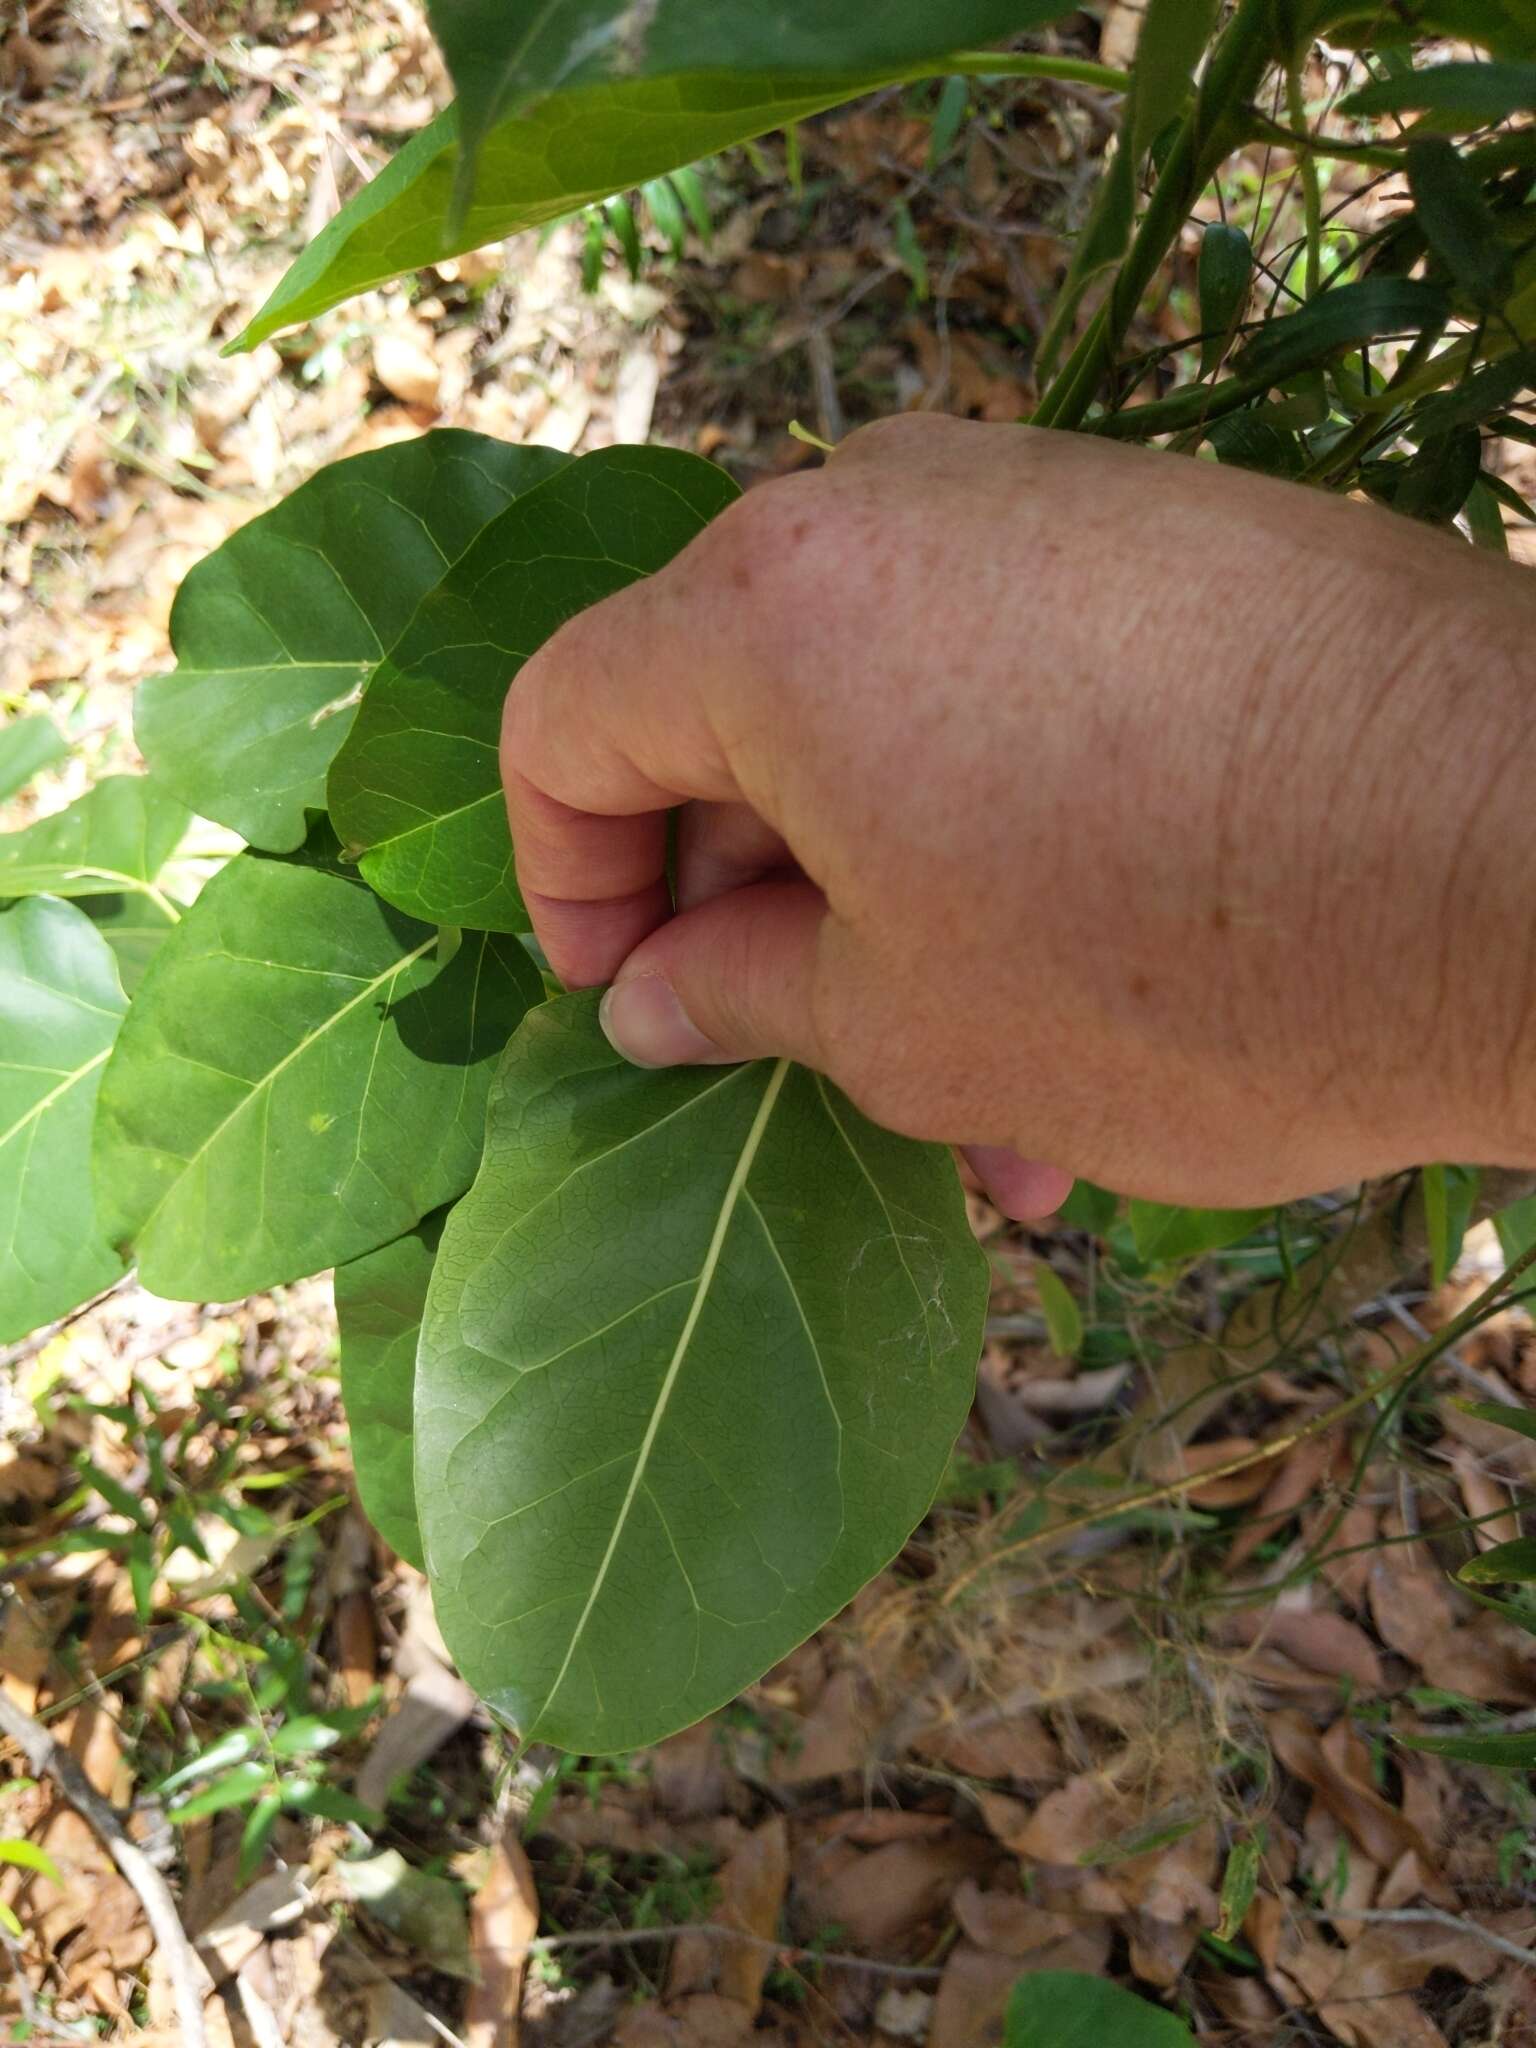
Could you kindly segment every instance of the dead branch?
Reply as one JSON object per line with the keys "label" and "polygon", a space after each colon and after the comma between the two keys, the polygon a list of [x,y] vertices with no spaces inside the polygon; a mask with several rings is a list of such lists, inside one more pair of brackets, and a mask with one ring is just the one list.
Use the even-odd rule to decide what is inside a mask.
{"label": "dead branch", "polygon": [[22,1710],[0,1685],[0,1732],[17,1744],[34,1776],[49,1778],[98,1835],[122,1875],[137,1894],[168,1967],[185,2048],[208,2048],[202,2001],[212,1988],[208,1973],[191,1946],[166,1881],[128,1835],[119,1811],[92,1787],[74,1756],[33,1716]]}

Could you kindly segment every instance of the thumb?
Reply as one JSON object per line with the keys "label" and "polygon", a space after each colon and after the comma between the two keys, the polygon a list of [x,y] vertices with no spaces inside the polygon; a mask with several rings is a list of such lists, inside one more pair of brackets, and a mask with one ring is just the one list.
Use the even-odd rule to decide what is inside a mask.
{"label": "thumb", "polygon": [[805,881],[775,881],[738,888],[674,917],[629,953],[604,999],[600,1013],[603,1029],[617,1052],[643,1067],[723,1063],[784,1055],[811,1066],[824,1067],[814,1016],[813,994],[827,905],[819,889]]}

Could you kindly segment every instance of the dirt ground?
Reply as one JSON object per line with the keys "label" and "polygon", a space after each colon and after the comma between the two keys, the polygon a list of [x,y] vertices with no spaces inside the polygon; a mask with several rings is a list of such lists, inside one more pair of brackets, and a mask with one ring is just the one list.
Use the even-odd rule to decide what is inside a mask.
{"label": "dirt ground", "polygon": [[[1536,1445],[1468,1415],[1460,1398],[1536,1402],[1536,1341],[1522,1312],[1497,1317],[1440,1360],[1394,1428],[1369,1443],[1343,1407],[1351,1388],[1459,1310],[1498,1266],[1485,1225],[1444,1287],[1347,1264],[1329,1316],[1225,1354],[1210,1332],[1279,1268],[1218,1259],[1185,1276],[1108,1262],[1083,1232],[1008,1226],[977,1196],[971,1208],[995,1281],[977,1404],[941,1502],[898,1561],[839,1619],[708,1724],[631,1760],[521,1758],[448,1667],[421,1578],[383,1549],[352,1500],[328,1280],[236,1305],[181,1306],[124,1286],[87,1314],[0,1357],[0,1689],[54,1732],[170,1882],[206,1978],[209,2038],[238,2045],[690,2048],[843,2042],[957,2048],[998,2040],[1009,1986],[1031,1970],[1105,1973],[1183,2016],[1201,2042],[1423,2048],[1536,2044],[1536,1883],[1526,1779],[1397,1747],[1392,1736],[1451,1715],[1484,1732],[1536,1728],[1536,1642],[1447,1578],[1468,1549],[1518,1533]],[[0,698],[7,715],[46,704],[79,744],[0,824],[59,807],[106,764],[132,764],[131,689],[168,663],[171,598],[192,563],[327,460],[446,424],[572,450],[655,437],[715,457],[747,485],[816,459],[790,420],[828,439],[903,406],[1012,421],[1033,401],[1025,362],[1111,126],[1112,105],[1083,87],[989,87],[938,150],[935,92],[889,93],[742,152],[703,168],[713,231],[673,256],[652,223],[638,280],[608,237],[595,290],[583,289],[584,225],[528,236],[372,293],[244,358],[218,356],[303,242],[444,96],[437,55],[411,0],[222,9],[162,0],[29,0],[0,31]],[[0,1896],[22,1931],[0,1933],[0,2028],[14,2041],[177,2040],[169,1957],[93,1829],[51,1783],[0,1746]],[[283,1814],[242,1872],[242,1811],[213,1809],[171,1828],[161,1781],[252,1724],[270,1739],[316,1713],[333,1719],[316,1772],[333,1810]],[[1031,1499],[1072,1464],[1110,1486],[1138,1472],[1140,1507],[1031,1549]],[[1047,1323],[1056,1281],[1097,1308],[1065,1358]],[[1190,331],[1187,251],[1146,340]],[[8,1841],[43,1850],[54,1874],[4,1856]],[[345,1798],[385,1813],[366,1840]]]}

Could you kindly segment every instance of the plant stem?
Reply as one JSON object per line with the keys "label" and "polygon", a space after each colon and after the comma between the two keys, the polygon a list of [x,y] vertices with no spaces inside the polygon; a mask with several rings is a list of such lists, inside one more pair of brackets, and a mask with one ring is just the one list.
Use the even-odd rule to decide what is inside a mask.
{"label": "plant stem", "polygon": [[1322,198],[1317,156],[1310,146],[1311,139],[1303,87],[1303,57],[1299,56],[1287,67],[1286,79],[1288,111],[1292,127],[1307,138],[1307,145],[1297,152],[1303,192],[1306,236],[1305,298],[1310,301],[1318,294],[1321,277],[1322,243]]}
{"label": "plant stem", "polygon": [[1243,0],[1217,46],[1193,105],[1184,117],[1132,244],[1114,279],[1110,294],[1041,400],[1033,423],[1067,429],[1078,428],[1121,346],[1148,287],[1180,234],[1191,203],[1226,152],[1232,118],[1252,96],[1272,53],[1273,0]]}
{"label": "plant stem", "polygon": [[1090,61],[1032,53],[968,50],[957,52],[924,69],[924,75],[958,75],[988,77],[1034,77],[1082,84],[1119,94],[1128,91],[1131,82],[1129,73]]}

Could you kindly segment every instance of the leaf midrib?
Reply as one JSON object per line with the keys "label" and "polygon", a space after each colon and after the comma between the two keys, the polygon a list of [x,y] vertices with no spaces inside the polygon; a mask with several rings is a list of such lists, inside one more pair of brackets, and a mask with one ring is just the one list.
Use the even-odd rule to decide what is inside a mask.
{"label": "leaf midrib", "polygon": [[0,1150],[4,1149],[29,1123],[34,1123],[44,1115],[51,1106],[65,1095],[87,1075],[108,1058],[112,1048],[109,1044],[80,1067],[64,1074],[58,1085],[36,1101],[6,1130],[0,1133]]}
{"label": "leaf midrib", "polygon": [[603,1588],[635,1501],[644,1485],[649,1459],[711,1287],[737,1207],[791,1065],[786,1058],[776,1062],[728,1183],[691,1302],[636,1456],[630,1480],[585,1604],[573,1630],[561,1665],[527,1733],[531,1737],[560,1691]]}

